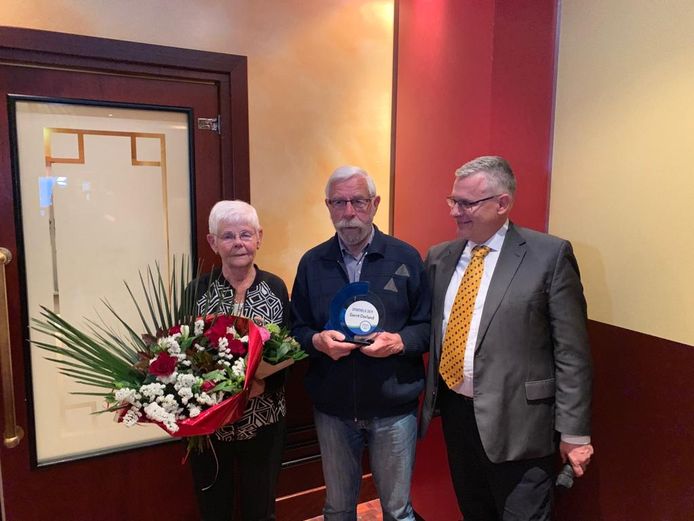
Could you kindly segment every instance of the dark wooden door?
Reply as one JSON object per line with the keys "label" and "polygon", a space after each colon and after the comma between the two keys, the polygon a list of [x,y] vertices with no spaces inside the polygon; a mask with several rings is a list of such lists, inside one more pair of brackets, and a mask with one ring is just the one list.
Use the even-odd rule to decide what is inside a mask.
{"label": "dark wooden door", "polygon": [[[197,518],[189,467],[180,463],[185,452],[181,443],[165,442],[128,450],[41,465],[37,464],[34,409],[31,381],[31,360],[28,339],[26,250],[19,185],[15,121],[17,101],[41,101],[74,106],[130,108],[158,113],[184,113],[189,124],[190,236],[191,251],[212,262],[205,240],[209,208],[222,198],[249,199],[246,60],[242,57],[27,30],[0,28],[0,244],[13,258],[5,267],[8,324],[0,315],[0,325],[12,347],[0,345],[5,366],[3,386],[5,443],[1,446],[2,492],[5,519],[23,521],[50,519],[63,520],[159,519],[188,520]],[[198,129],[198,118],[216,119],[219,114],[222,132]],[[16,412],[16,424],[23,429],[24,437],[13,439],[12,405]],[[106,278],[109,273],[109,265],[99,266]]]}

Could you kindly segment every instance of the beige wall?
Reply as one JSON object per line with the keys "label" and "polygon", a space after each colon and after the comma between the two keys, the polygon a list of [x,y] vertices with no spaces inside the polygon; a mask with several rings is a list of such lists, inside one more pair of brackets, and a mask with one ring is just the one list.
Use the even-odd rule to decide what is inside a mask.
{"label": "beige wall", "polygon": [[383,199],[376,222],[387,231],[389,200],[390,131],[393,25],[393,0],[1,0],[0,25],[31,28],[244,55],[248,56],[251,183],[251,201],[258,209],[266,236],[258,258],[259,265],[282,276],[291,288],[296,265],[303,251],[334,233],[323,200],[324,183],[331,170],[344,163],[357,164],[371,171]]}
{"label": "beige wall", "polygon": [[572,239],[581,264],[591,319],[689,344],[694,344],[694,241],[689,212],[694,192],[691,152],[694,148],[694,13],[691,0],[571,0],[562,3],[550,216],[550,232]]}

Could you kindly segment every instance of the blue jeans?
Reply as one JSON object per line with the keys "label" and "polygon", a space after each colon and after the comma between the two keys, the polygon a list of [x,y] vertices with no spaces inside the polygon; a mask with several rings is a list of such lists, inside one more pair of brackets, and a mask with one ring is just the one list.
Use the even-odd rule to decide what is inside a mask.
{"label": "blue jeans", "polygon": [[326,521],[355,521],[357,504],[362,474],[361,459],[364,447],[368,445],[369,459],[374,481],[379,495],[384,521],[415,521],[410,499],[410,486],[416,446],[416,413],[390,417],[361,420],[344,419],[322,413],[314,409],[315,423],[321,450],[323,472],[326,485],[326,501],[323,512]]}

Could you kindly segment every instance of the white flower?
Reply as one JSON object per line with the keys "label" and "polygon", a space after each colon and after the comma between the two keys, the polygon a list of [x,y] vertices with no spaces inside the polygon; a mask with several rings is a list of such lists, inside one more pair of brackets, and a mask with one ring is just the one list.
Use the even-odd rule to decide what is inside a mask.
{"label": "white flower", "polygon": [[180,329],[180,333],[183,338],[187,338],[189,335],[190,329],[188,325],[181,325]]}
{"label": "white flower", "polygon": [[178,333],[171,336],[160,338],[158,341],[158,345],[164,350],[168,351],[172,355],[176,355],[181,353],[180,345],[177,340],[180,336]]}
{"label": "white flower", "polygon": [[238,333],[233,325],[229,327],[227,327],[226,333],[229,335],[233,335],[231,336],[235,338],[238,337]]}
{"label": "white flower", "polygon": [[218,346],[220,353],[224,352],[228,346],[229,343],[227,338],[225,337],[221,337],[218,341]]}
{"label": "white flower", "polygon": [[125,402],[133,404],[142,397],[138,394],[136,390],[128,388],[124,388],[116,390],[115,395],[115,399],[119,402]]}
{"label": "white flower", "polygon": [[202,334],[204,330],[204,321],[200,319],[201,320],[196,320],[194,324],[194,336],[198,336]]}
{"label": "white flower", "polygon": [[214,396],[211,396],[205,392],[201,392],[201,393],[195,395],[195,398],[198,403],[202,405],[210,405],[210,406],[214,405],[219,402],[218,401]]}
{"label": "white flower", "polygon": [[167,394],[166,396],[162,396],[158,397],[156,401],[160,404],[162,408],[168,412],[174,414],[178,414],[181,410],[180,406],[178,402],[173,394]]}
{"label": "white flower", "polygon": [[175,370],[174,372],[167,376],[157,376],[157,380],[160,382],[164,384],[170,384],[175,382],[179,373]]}
{"label": "white flower", "polygon": [[190,418],[193,418],[197,416],[201,413],[201,409],[197,406],[190,404],[192,405],[188,405],[189,415]]}
{"label": "white flower", "polygon": [[122,422],[128,427],[130,427],[136,424],[142,415],[143,414],[133,407],[124,414],[122,418]]}
{"label": "white flower", "polygon": [[177,377],[176,382],[174,386],[177,390],[183,387],[192,387],[194,384],[202,381],[202,379],[192,374],[183,373],[185,374],[178,374]]}
{"label": "white flower", "polygon": [[193,396],[192,387],[194,384],[198,383],[201,379],[191,374],[179,374],[176,382],[173,387],[177,390],[177,394],[181,397],[181,401],[185,406]]}
{"label": "white flower", "polygon": [[187,405],[189,401],[193,396],[193,393],[190,387],[184,387],[180,389],[179,389],[177,393],[181,398],[182,404]]}
{"label": "white flower", "polygon": [[146,416],[151,420],[163,423],[169,432],[173,433],[179,430],[178,426],[175,422],[175,415],[168,411],[157,403],[150,403],[144,409]]}
{"label": "white flower", "polygon": [[145,396],[149,401],[153,401],[158,396],[162,396],[166,386],[158,382],[153,383],[144,385],[140,387],[140,391],[141,395]]}
{"label": "white flower", "polygon": [[240,358],[235,362],[234,363],[232,369],[232,374],[239,377],[243,377],[245,375],[245,371],[246,367],[245,360],[244,358]]}
{"label": "white flower", "polygon": [[248,341],[248,335],[246,335],[238,339],[240,340],[240,341],[244,343],[248,343],[249,339]]}

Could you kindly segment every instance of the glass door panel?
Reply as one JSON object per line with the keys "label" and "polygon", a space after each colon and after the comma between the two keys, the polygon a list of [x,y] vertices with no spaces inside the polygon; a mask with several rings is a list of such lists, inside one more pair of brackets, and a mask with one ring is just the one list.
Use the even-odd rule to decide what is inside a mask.
{"label": "glass door panel", "polygon": [[[41,305],[61,314],[68,321],[86,327],[86,319],[102,318],[116,327],[100,300],[105,298],[128,324],[139,326],[139,318],[122,281],[139,288],[139,272],[159,262],[164,277],[169,277],[172,256],[192,255],[192,202],[189,112],[181,111],[24,100],[14,102],[22,229],[24,243],[27,308],[31,317],[37,317]],[[156,426],[126,427],[115,422],[112,413],[93,414],[106,406],[99,398],[71,394],[95,389],[78,385],[58,373],[56,365],[44,359],[48,353],[32,346],[31,364],[37,463],[41,465],[158,442],[169,437]],[[41,335],[31,331],[32,339]]]}

